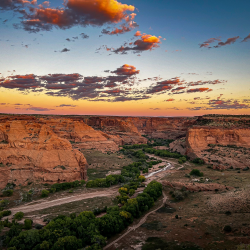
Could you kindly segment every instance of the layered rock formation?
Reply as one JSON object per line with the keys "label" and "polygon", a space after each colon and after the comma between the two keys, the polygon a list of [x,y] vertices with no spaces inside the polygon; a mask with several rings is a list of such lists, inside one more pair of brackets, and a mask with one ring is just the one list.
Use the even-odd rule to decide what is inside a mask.
{"label": "layered rock formation", "polygon": [[0,125],[0,161],[1,165],[0,172],[0,188],[4,188],[8,182],[18,184],[24,185],[30,182],[34,182],[38,181],[44,183],[50,183],[79,180],[87,178],[86,169],[87,171],[87,163],[85,158],[82,153],[72,148],[71,144],[68,140],[58,137],[49,126],[35,119],[27,120],[18,120],[10,119],[8,120],[1,120]]}
{"label": "layered rock formation", "polygon": [[[145,143],[145,139],[140,135],[147,135],[153,138],[172,139],[176,139],[181,137],[186,136],[187,131],[190,126],[194,125],[197,119],[192,117],[168,118],[134,117],[102,117],[95,116],[84,118],[84,121],[90,126],[94,128],[102,130],[106,132],[118,135],[123,139],[125,144]],[[130,138],[134,138],[132,142]]]}
{"label": "layered rock formation", "polygon": [[122,117],[90,117],[88,118],[84,118],[84,120],[88,125],[105,133],[116,141],[119,145],[130,144],[134,144],[147,143],[147,139],[141,135],[141,134],[138,130],[138,129],[131,121],[127,120],[123,120]]}
{"label": "layered rock formation", "polygon": [[119,137],[106,134],[101,131],[98,131],[87,125],[83,121],[79,120],[75,120],[62,118],[54,118],[52,119],[47,117],[40,120],[50,126],[54,133],[58,135],[59,137],[64,138],[68,140],[72,143],[73,148],[82,149],[96,149],[100,151],[115,151],[119,150],[119,145],[121,145],[121,141]]}
{"label": "layered rock formation", "polygon": [[204,159],[206,163],[212,164],[215,168],[223,169],[232,167],[235,168],[244,168],[249,166],[250,154],[250,129],[237,127],[233,128],[215,127],[207,127],[194,127],[189,129],[187,134],[186,143],[186,154],[192,158],[198,157]]}

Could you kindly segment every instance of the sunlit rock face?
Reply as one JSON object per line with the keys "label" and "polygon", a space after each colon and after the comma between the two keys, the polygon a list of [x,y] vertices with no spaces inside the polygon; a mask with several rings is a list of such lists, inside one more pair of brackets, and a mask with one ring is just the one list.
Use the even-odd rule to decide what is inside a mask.
{"label": "sunlit rock face", "polygon": [[61,138],[42,120],[30,118],[25,119],[4,119],[0,120],[0,161],[1,165],[0,170],[0,188],[4,188],[8,182],[24,185],[30,182],[52,183],[79,180],[87,178],[87,162],[83,154],[79,150],[73,149],[71,144],[67,139]]}

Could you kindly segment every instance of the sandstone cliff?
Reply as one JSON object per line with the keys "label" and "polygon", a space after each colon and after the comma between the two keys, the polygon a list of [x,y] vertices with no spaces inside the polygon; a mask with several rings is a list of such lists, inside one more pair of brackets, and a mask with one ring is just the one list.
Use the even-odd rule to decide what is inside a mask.
{"label": "sandstone cliff", "polygon": [[250,129],[237,127],[232,128],[216,127],[210,127],[206,126],[200,127],[197,126],[189,129],[187,134],[186,143],[186,154],[192,158],[198,157],[204,159],[206,163],[212,164],[215,168],[223,169],[232,167],[235,168],[244,168],[249,166],[250,140]]}
{"label": "sandstone cliff", "polygon": [[0,188],[4,188],[8,182],[24,185],[30,182],[34,182],[38,181],[44,183],[50,183],[79,180],[87,178],[86,169],[87,171],[87,163],[85,158],[82,153],[72,148],[71,144],[68,140],[58,137],[49,126],[33,119],[32,121],[26,120],[14,120],[10,119],[0,123],[0,161],[1,165],[0,172]]}

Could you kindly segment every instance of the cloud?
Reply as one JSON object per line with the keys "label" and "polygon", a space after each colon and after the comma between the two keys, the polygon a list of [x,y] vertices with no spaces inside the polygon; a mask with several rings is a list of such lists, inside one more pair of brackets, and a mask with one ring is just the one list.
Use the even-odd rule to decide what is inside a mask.
{"label": "cloud", "polygon": [[242,42],[248,42],[246,41],[250,40],[250,32],[249,35],[242,40]]}
{"label": "cloud", "polygon": [[38,88],[42,87],[41,81],[37,80],[36,75],[31,74],[29,75],[19,75],[9,76],[3,79],[0,79],[0,87],[2,87],[12,89],[17,89],[22,91],[26,89]]}
{"label": "cloud", "polygon": [[150,86],[147,91],[147,94],[152,94],[162,92],[166,92],[164,91],[170,90],[175,86],[181,84],[181,82],[179,78],[177,77],[175,78],[174,78],[167,80],[159,82],[157,82],[157,83]]}
{"label": "cloud", "polygon": [[199,44],[200,46],[200,48],[205,47],[206,48],[210,46],[210,44],[216,41],[221,41],[221,39],[219,38],[211,38],[207,40],[201,44]]}
{"label": "cloud", "polygon": [[142,36],[141,32],[139,31],[135,31],[137,32],[133,35],[137,37],[139,36]]}
{"label": "cloud", "polygon": [[186,87],[178,87],[174,89],[172,89],[172,92],[183,91],[181,90],[188,88]]}
{"label": "cloud", "polygon": [[164,101],[168,102],[171,102],[175,100],[176,99],[168,99]]}
{"label": "cloud", "polygon": [[58,106],[55,107],[77,107],[77,105],[66,104],[62,104]]}
{"label": "cloud", "polygon": [[127,43],[126,43],[118,48],[111,51],[117,54],[121,53],[122,54],[126,54],[128,50],[129,51],[133,51],[135,53],[139,53],[145,51],[151,50],[155,48],[158,48],[160,43],[161,43],[160,38],[161,37],[158,37],[147,34],[143,33],[145,34],[142,34],[140,39],[138,39],[133,43],[128,44],[131,46],[127,46]]}
{"label": "cloud", "polygon": [[56,109],[51,109],[40,107],[29,107],[31,108],[27,108],[26,110],[39,111],[39,112],[46,111],[51,111]]}
{"label": "cloud", "polygon": [[69,49],[65,48],[59,52],[62,52],[60,53],[71,51]]}
{"label": "cloud", "polygon": [[[127,21],[134,19],[135,14],[130,17],[128,16],[127,11],[134,11],[135,7],[131,5],[123,4],[115,0],[68,0],[64,2],[64,8],[50,8],[45,4],[20,10],[20,5],[11,4],[11,0],[0,0],[5,2],[3,4],[1,1],[0,8],[9,9],[16,9],[23,14],[24,21],[21,22],[21,25],[16,25],[16,29],[21,27],[30,32],[36,32],[44,30],[50,30],[54,27],[62,29],[66,29],[70,28],[74,26],[85,26],[89,25],[94,26],[100,26],[111,23],[115,24],[121,22],[122,20]],[[15,2],[25,1],[23,0],[13,0]],[[26,0],[27,4],[31,4],[32,3]]]}
{"label": "cloud", "polygon": [[148,109],[156,110],[160,110],[160,108],[150,108]]}
{"label": "cloud", "polygon": [[118,68],[114,71],[111,72],[114,73],[118,75],[123,75],[130,76],[134,75],[139,74],[140,70],[136,70],[136,67],[132,65],[124,64],[122,67]]}
{"label": "cloud", "polygon": [[84,33],[81,33],[80,35],[82,39],[86,39],[90,37]]}
{"label": "cloud", "polygon": [[128,22],[130,23],[124,23],[120,25],[120,28],[115,28],[114,30],[110,31],[107,29],[103,29],[101,33],[104,34],[113,35],[124,34],[124,33],[132,31],[133,29],[139,26],[136,22],[132,21]]}
{"label": "cloud", "polygon": [[209,104],[210,108],[208,109],[248,109],[249,107],[249,105],[245,104],[240,104],[238,100],[229,100],[225,101],[223,100],[210,100],[208,104]]}
{"label": "cloud", "polygon": [[215,109],[219,110],[228,109],[226,110],[237,109],[249,109],[250,106],[246,104],[239,103],[239,101],[237,100],[220,100],[216,99],[218,100],[211,100],[206,104],[209,106],[203,106],[191,108],[187,108],[190,110],[194,110],[192,111],[199,110],[215,110]]}
{"label": "cloud", "polygon": [[229,45],[235,43],[236,40],[239,39],[239,36],[237,36],[235,37],[229,38],[225,41],[227,42],[220,42],[215,46],[212,47],[217,48],[227,45]]}
{"label": "cloud", "polygon": [[197,88],[195,89],[188,89],[187,92],[188,93],[205,92],[209,92],[213,90],[209,88]]}

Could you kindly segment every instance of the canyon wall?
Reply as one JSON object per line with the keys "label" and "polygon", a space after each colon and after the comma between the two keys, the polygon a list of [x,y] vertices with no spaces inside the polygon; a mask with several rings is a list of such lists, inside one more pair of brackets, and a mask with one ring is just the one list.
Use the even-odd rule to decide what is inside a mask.
{"label": "canyon wall", "polygon": [[0,188],[4,188],[7,183],[14,183],[17,185],[25,185],[30,182],[52,183],[78,180],[87,178],[87,163],[85,158],[82,153],[75,149],[73,149],[71,143],[66,139],[58,137],[47,124],[35,119],[24,119],[18,120],[12,119],[2,120],[0,122]]}
{"label": "canyon wall", "polygon": [[[172,139],[176,139],[185,136],[189,127],[193,126],[198,118],[190,117],[167,118],[163,118],[139,117],[110,117],[92,116],[84,118],[84,121],[91,127],[105,131],[109,133],[118,134],[123,138],[129,137],[134,138],[134,141],[139,141],[136,143],[145,143],[145,139],[141,138],[141,135],[147,135],[153,138]],[[132,143],[128,139],[123,140],[125,144]]]}

